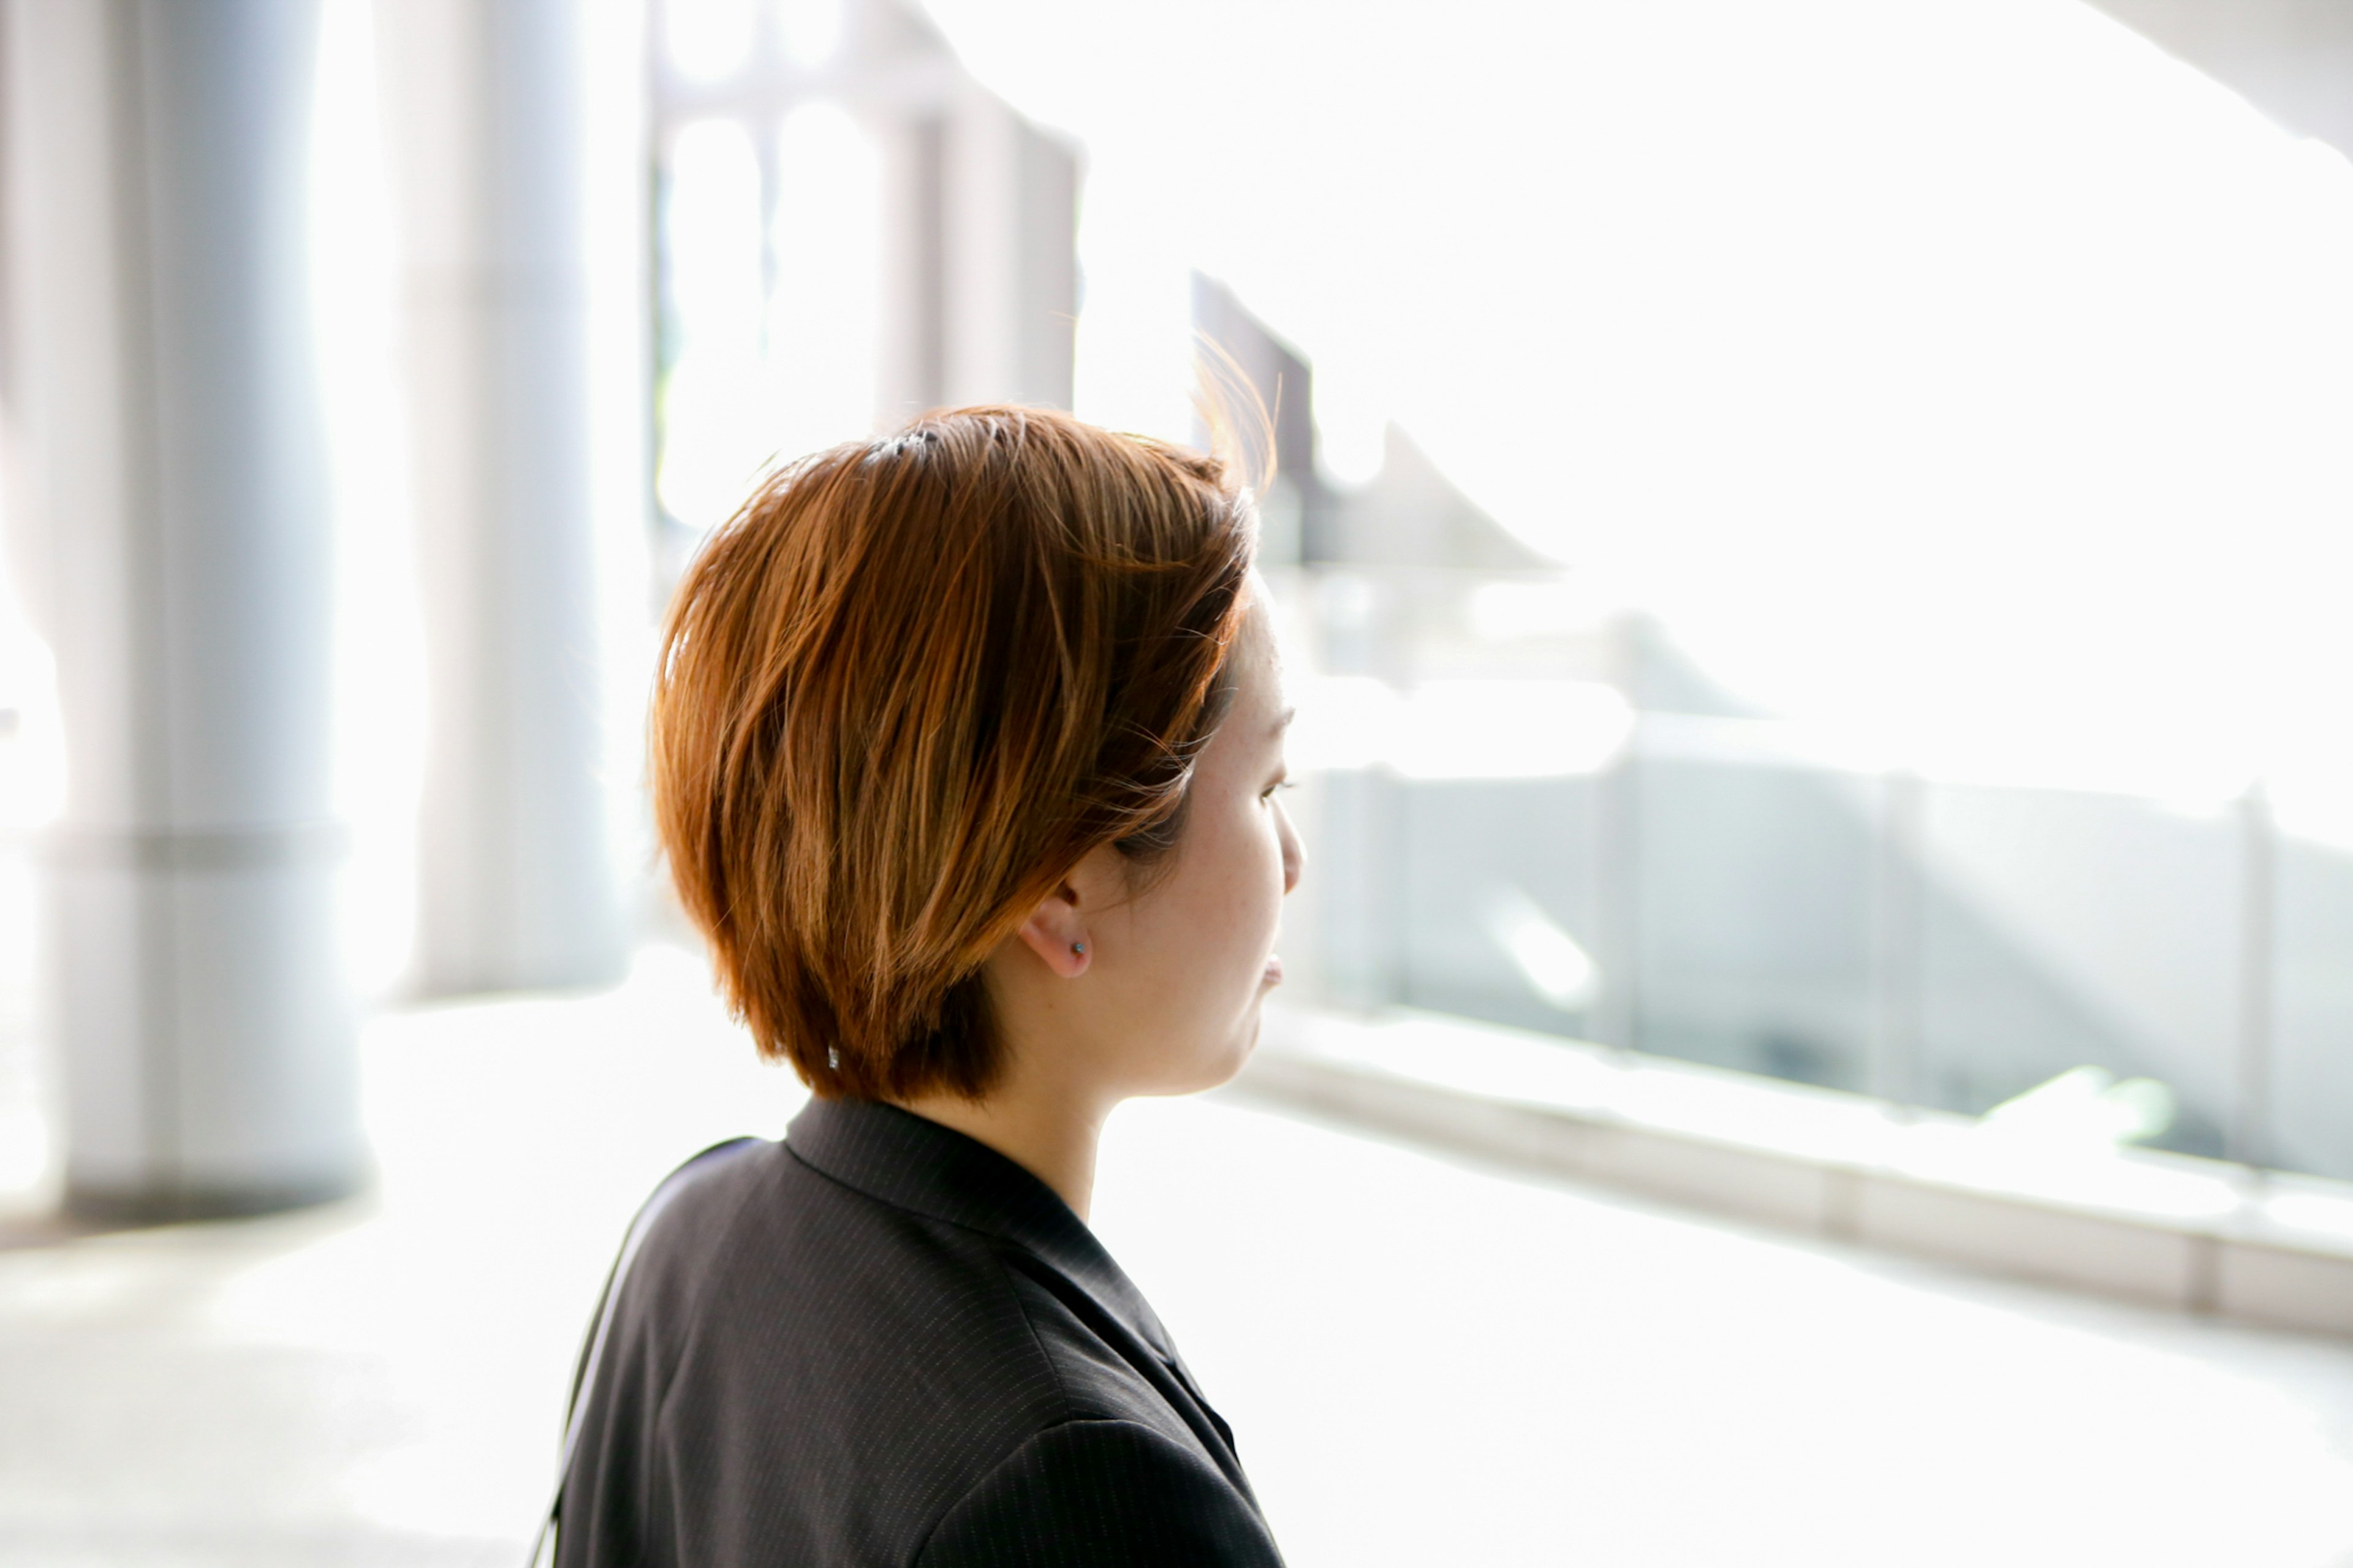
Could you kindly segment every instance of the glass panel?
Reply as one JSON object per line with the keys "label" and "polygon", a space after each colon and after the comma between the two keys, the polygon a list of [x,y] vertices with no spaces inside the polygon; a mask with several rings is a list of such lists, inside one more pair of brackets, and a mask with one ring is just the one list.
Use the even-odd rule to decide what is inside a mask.
{"label": "glass panel", "polygon": [[[2148,1141],[2184,1152],[2221,1155],[2231,1110],[2231,1050],[2236,1025],[2239,868],[2236,824],[2227,810],[2176,810],[2144,800],[2084,792],[1936,784],[1928,790],[1923,889],[1923,1019],[1918,1085],[1928,1105],[1980,1113],[2080,1068],[2094,1068],[2054,1091],[2077,1108],[2047,1107],[2087,1139],[2109,1139],[2137,1116]],[[2163,1084],[2174,1109],[2163,1112],[2136,1079]]]}
{"label": "glass panel", "polygon": [[1586,777],[1398,782],[1398,858],[1401,888],[1401,996],[1409,1005],[1573,1037],[1584,1037],[1599,981],[1593,959],[1592,807],[1596,783]]}
{"label": "glass panel", "polygon": [[1636,926],[1640,954],[1633,1044],[1641,1050],[1854,1091],[1867,1088],[1872,995],[1870,904],[1875,828],[1872,800],[1857,783],[1818,770],[1642,755],[1636,773]]}
{"label": "glass panel", "polygon": [[2274,1019],[2271,1154],[2284,1168],[2353,1180],[2353,850],[2287,832],[2278,842],[2274,982]]}
{"label": "glass panel", "polygon": [[1314,778],[1300,816],[1312,826],[1314,873],[1303,904],[1320,998],[1350,1006],[1414,1005],[1570,1037],[1588,1035],[1605,985],[1596,934],[1595,813],[1599,774],[1625,741],[1632,715],[1620,693],[1599,679],[1589,603],[1566,579],[1440,571],[1415,573],[1330,571],[1283,576],[1282,599],[1293,700],[1301,710],[1291,750],[1293,766]]}
{"label": "glass panel", "polygon": [[[1874,773],[1851,738],[1736,716],[1636,618],[1595,618],[1566,576],[1348,570],[1306,571],[1285,580],[1302,770],[1314,770],[1314,887],[1298,933],[1322,999],[1352,1006],[1410,1005],[1972,1114],[1989,1112],[2067,1138],[2223,1155],[2238,1085],[2245,827],[2237,806],[2182,805],[2094,790],[1942,782]],[[2293,1168],[2342,1172],[2353,1161],[2353,853],[2288,834],[2279,847],[2274,1066],[2276,1148]],[[1655,701],[1630,738],[1616,682]]]}
{"label": "glass panel", "polygon": [[[1403,803],[1398,781],[1382,770],[1351,765],[1316,773],[1309,779],[1303,804],[1311,807],[1298,817],[1314,879],[1303,884],[1310,929],[1304,929],[1296,907],[1286,917],[1285,948],[1313,947],[1313,991],[1294,985],[1293,997],[1365,1011],[1398,1002],[1404,963],[1403,900],[1398,854]],[[1313,698],[1299,704],[1303,716]]]}

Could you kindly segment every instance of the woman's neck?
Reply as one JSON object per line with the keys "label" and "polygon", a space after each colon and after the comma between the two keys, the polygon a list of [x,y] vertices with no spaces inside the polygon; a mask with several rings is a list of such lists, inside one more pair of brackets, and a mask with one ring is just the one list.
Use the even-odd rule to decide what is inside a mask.
{"label": "woman's neck", "polygon": [[977,1101],[945,1093],[921,1096],[897,1102],[902,1109],[965,1134],[1014,1161],[1050,1187],[1083,1222],[1089,1218],[1099,1142],[1105,1113],[1088,1098],[1016,1079]]}

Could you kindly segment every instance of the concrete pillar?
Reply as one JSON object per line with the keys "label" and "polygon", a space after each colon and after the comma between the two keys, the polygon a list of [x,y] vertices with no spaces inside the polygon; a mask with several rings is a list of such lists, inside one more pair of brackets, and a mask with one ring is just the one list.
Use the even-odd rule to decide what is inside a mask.
{"label": "concrete pillar", "polygon": [[427,647],[429,740],[422,816],[416,984],[426,994],[573,986],[617,979],[625,965],[628,932],[610,851],[600,716],[601,666],[592,523],[579,5],[574,0],[380,0],[376,14],[403,237],[403,334]]}
{"label": "concrete pillar", "polygon": [[55,654],[68,761],[68,800],[46,856],[47,1014],[62,1051],[68,1202],[79,1210],[182,1216],[265,1209],[347,1192],[362,1174],[352,1011],[338,974],[333,886],[344,838],[329,810],[330,510],[310,326],[305,202],[319,0],[8,0],[5,34],[13,507],[28,531],[26,597]]}

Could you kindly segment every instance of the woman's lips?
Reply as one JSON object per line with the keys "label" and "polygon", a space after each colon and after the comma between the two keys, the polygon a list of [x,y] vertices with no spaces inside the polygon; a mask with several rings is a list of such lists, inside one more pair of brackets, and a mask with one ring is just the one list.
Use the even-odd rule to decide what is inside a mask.
{"label": "woman's lips", "polygon": [[1283,963],[1279,953],[1269,956],[1264,968],[1263,983],[1271,985],[1281,984],[1283,979]]}

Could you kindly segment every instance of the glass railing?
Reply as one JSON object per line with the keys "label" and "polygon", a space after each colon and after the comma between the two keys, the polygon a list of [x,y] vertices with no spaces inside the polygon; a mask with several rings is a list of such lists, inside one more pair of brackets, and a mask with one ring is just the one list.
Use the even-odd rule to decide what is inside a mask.
{"label": "glass railing", "polygon": [[1320,568],[1278,578],[1298,727],[1299,813],[1314,866],[1284,942],[1303,1000],[1343,1008],[1417,1007],[2016,1123],[2063,1139],[2148,1146],[2353,1178],[2353,851],[2281,826],[2261,790],[2191,802],[1952,763],[1934,770],[1877,753],[1861,738],[1742,713],[1641,615],[1590,599],[1569,576]]}

